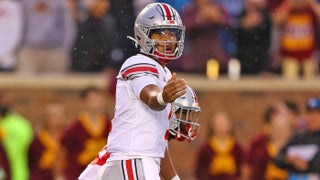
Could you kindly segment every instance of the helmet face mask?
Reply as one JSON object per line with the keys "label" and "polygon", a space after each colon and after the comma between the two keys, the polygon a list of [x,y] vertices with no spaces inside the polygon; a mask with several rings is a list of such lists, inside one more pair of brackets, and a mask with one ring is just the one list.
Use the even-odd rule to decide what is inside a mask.
{"label": "helmet face mask", "polygon": [[[184,48],[185,28],[179,15],[177,11],[169,5],[164,3],[151,3],[142,10],[137,17],[135,22],[134,29],[134,40],[137,46],[139,46],[142,53],[149,55],[159,60],[167,63],[175,59],[179,58],[182,54]],[[165,31],[163,30],[168,30],[170,33],[175,32],[175,38],[171,38],[161,41],[150,38],[153,33],[160,33]],[[157,45],[162,44],[167,47],[170,46],[166,43],[175,44],[175,48],[169,53],[161,51],[157,47]]]}
{"label": "helmet face mask", "polygon": [[[149,34],[149,38],[151,41],[151,47],[149,47],[150,51],[150,54],[158,59],[173,59],[178,57],[179,51],[182,47],[184,43],[180,41],[182,37],[182,30],[177,28],[158,28],[156,29],[151,29]],[[152,38],[155,34],[158,38]]]}
{"label": "helmet face mask", "polygon": [[187,93],[176,99],[172,104],[172,116],[169,121],[169,132],[173,135],[174,135],[177,140],[181,140],[186,139],[187,141],[191,141],[195,139],[200,130],[199,117],[201,112],[201,108],[199,107],[197,98],[193,90],[188,86],[187,89]]}
{"label": "helmet face mask", "polygon": [[200,130],[200,125],[198,122],[201,110],[199,109],[179,108],[173,115],[172,119],[170,121],[170,129],[175,135],[177,139],[181,138],[186,139],[189,141],[191,141],[195,139]]}

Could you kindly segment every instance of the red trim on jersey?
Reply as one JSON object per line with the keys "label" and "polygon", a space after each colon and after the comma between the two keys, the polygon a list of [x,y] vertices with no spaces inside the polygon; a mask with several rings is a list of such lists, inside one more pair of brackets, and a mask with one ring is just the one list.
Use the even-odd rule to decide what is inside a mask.
{"label": "red trim on jersey", "polygon": [[132,160],[127,160],[125,161],[126,165],[126,168],[127,172],[128,180],[134,180],[133,170],[132,165]]}
{"label": "red trim on jersey", "polygon": [[107,160],[110,156],[110,153],[106,152],[102,157],[99,157],[99,156],[94,159],[90,164],[95,165],[100,165],[101,166],[105,164]]}
{"label": "red trim on jersey", "polygon": [[147,66],[144,66],[140,67],[133,67],[126,70],[122,73],[122,77],[125,78],[128,74],[135,73],[145,72],[149,72],[153,73],[157,75],[159,74],[157,69],[153,67]]}
{"label": "red trim on jersey", "polygon": [[165,17],[167,17],[167,20],[172,20],[172,15],[170,10],[167,4],[162,3],[161,5],[162,5],[164,9],[166,14]]}

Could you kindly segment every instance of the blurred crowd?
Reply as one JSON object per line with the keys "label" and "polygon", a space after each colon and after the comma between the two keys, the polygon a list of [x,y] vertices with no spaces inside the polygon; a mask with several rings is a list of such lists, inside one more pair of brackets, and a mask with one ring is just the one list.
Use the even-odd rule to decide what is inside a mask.
{"label": "blurred crowd", "polygon": [[261,117],[264,123],[262,128],[250,139],[248,147],[239,142],[241,137],[236,137],[234,133],[234,124],[228,113],[224,112],[214,112],[208,122],[208,132],[206,140],[198,149],[195,165],[195,177],[199,180],[302,180],[316,180],[320,179],[319,163],[320,163],[320,146],[319,142],[320,134],[320,97],[310,97],[306,101],[302,109],[294,101],[288,100],[283,100],[275,102],[266,107],[264,113]]}
{"label": "blurred crowd", "polygon": [[137,53],[135,46],[127,37],[133,35],[133,26],[136,15],[146,4],[153,2],[165,2],[170,4],[179,11],[186,27],[185,51],[182,57],[169,65],[173,71],[206,74],[207,60],[217,60],[220,73],[227,73],[230,58],[240,61],[242,75],[282,74],[285,78],[311,78],[317,75],[319,70],[319,37],[320,3],[316,0],[177,0],[173,1],[163,0],[60,0],[53,1],[43,0],[0,0],[0,61],[0,70],[4,72],[13,72],[25,74],[53,73],[57,74],[68,73],[74,73],[103,72],[109,70],[117,70],[124,60],[131,55]]}
{"label": "blurred crowd", "polygon": [[94,160],[98,153],[107,142],[107,137],[111,127],[111,119],[106,109],[106,100],[105,91],[93,86],[84,88],[79,94],[79,102],[81,105],[78,110],[73,116],[71,120],[67,120],[67,114],[65,105],[60,100],[52,100],[39,109],[41,116],[37,121],[32,122],[13,109],[15,101],[15,94],[10,90],[0,90],[0,180],[75,180],[92,160]]}
{"label": "blurred crowd", "polygon": [[[231,118],[230,114],[224,111],[218,111],[214,109],[209,113],[208,119],[200,119],[204,136],[197,144],[189,175],[191,179],[204,180],[305,180],[320,180],[320,97],[308,97],[302,105],[288,99],[275,101],[266,105],[259,119],[263,124],[248,140],[247,144],[241,143],[241,136],[235,135],[235,120]],[[14,109],[15,95],[12,91],[0,90],[0,180],[40,180],[44,179],[53,180],[75,180],[85,168],[94,160],[98,153],[104,146],[111,128],[111,115],[106,109],[106,102],[110,100],[105,91],[96,87],[86,87],[78,93],[80,107],[69,121],[67,117],[66,107],[61,100],[47,102],[37,110],[43,113],[40,118],[32,123],[21,114]]]}
{"label": "blurred crowd", "polygon": [[[230,59],[239,60],[241,67],[241,74],[248,75],[280,74],[287,78],[313,78],[319,74],[319,38],[320,2],[312,0],[158,0],[156,1],[169,3],[178,10],[186,27],[185,51],[181,58],[169,64],[172,71],[205,74],[208,60],[215,59],[218,63],[220,73],[227,73]],[[156,0],[0,0],[0,71],[4,73],[14,73],[26,75],[80,73],[98,73],[117,70],[127,57],[137,53],[135,46],[127,37],[133,35],[133,26],[136,14],[147,4]],[[194,172],[196,179],[234,180],[238,179],[249,180],[291,180],[310,177],[320,179],[320,98],[311,98],[306,100],[306,108],[302,110],[294,101],[281,101],[266,107],[264,117],[264,126],[260,133],[251,139],[249,147],[245,147],[235,138],[232,120],[226,112],[214,112],[208,123],[208,134],[205,142],[199,147]],[[89,87],[81,92],[80,96],[83,106],[79,113],[70,124],[66,125],[64,107],[60,102],[51,103],[42,109],[44,118],[34,128],[28,120],[12,110],[13,95],[9,92],[0,92],[0,179],[24,180],[29,179],[75,179],[85,167],[96,155],[106,142],[107,133],[110,127],[110,117],[105,111],[105,98],[102,91],[94,87]]]}

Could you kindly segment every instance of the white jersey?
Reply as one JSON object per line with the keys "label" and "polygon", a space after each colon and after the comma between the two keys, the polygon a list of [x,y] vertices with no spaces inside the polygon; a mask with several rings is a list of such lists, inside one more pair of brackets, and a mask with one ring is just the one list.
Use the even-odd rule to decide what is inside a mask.
{"label": "white jersey", "polygon": [[129,159],[143,157],[160,158],[164,157],[164,153],[168,143],[165,137],[165,133],[168,128],[168,118],[170,110],[170,104],[163,111],[155,111],[149,108],[145,103],[140,100],[140,92],[146,85],[153,84],[157,85],[162,88],[166,85],[167,81],[171,78],[171,73],[168,68],[164,68],[156,61],[144,55],[138,54],[126,60],[124,64],[123,64],[117,77],[115,114],[112,123],[112,129],[108,136],[107,150],[111,155],[108,161]]}

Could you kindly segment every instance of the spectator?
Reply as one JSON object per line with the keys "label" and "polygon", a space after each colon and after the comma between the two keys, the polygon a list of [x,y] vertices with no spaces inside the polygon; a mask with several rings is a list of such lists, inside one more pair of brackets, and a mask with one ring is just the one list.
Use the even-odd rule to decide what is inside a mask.
{"label": "spectator", "polygon": [[22,26],[23,22],[22,17],[22,9],[21,5],[19,1],[5,0],[0,0],[0,56],[0,71],[4,71],[6,72],[15,70],[16,60],[16,53],[18,46],[20,39],[21,41],[22,30]]}
{"label": "spectator", "polygon": [[[8,158],[3,146],[2,143],[1,143],[0,144],[0,179],[6,180],[4,179],[11,179],[10,174],[10,166]],[[1,142],[2,142],[2,138],[4,138],[4,132],[2,128],[0,130],[0,142]]]}
{"label": "spectator", "polygon": [[193,2],[185,8],[182,15],[186,28],[186,34],[188,38],[189,45],[187,53],[183,57],[183,63],[176,63],[175,66],[180,68],[183,71],[197,73],[202,73],[206,72],[206,66],[207,60],[213,58],[219,61],[222,71],[226,71],[228,61],[230,57],[221,46],[221,41],[219,32],[219,28],[228,25],[228,18],[223,10],[222,6],[219,6],[214,2],[210,0],[193,0]]}
{"label": "spectator", "polygon": [[280,28],[280,57],[281,61],[282,73],[285,78],[294,79],[299,78],[301,70],[304,78],[312,78],[317,75],[318,71],[318,66],[315,59],[316,43],[317,36],[316,31],[318,21],[320,18],[320,5],[314,0],[308,0],[304,1],[298,0],[285,0],[279,7],[275,12],[273,19],[274,25]]}
{"label": "spectator", "polygon": [[219,37],[221,40],[221,44],[223,48],[229,56],[234,57],[236,54],[238,50],[235,37],[236,31],[239,26],[239,18],[245,7],[245,0],[213,0],[216,4],[223,8],[223,10],[228,18],[228,21],[227,26],[222,26],[219,30]]}
{"label": "spectator", "polygon": [[266,7],[268,11],[270,14],[271,16],[276,8],[277,10],[277,7],[285,0],[267,0],[266,3]]}
{"label": "spectator", "polygon": [[289,180],[302,179],[320,179],[320,172],[319,168],[320,164],[320,127],[320,98],[312,97],[307,100],[306,107],[307,112],[306,117],[306,129],[302,134],[301,132],[295,133],[280,151],[276,157],[275,156],[274,163],[279,167],[285,169],[289,172]]}
{"label": "spectator", "polygon": [[112,89],[109,89],[111,93],[115,93],[115,85],[117,80],[116,77],[121,66],[126,59],[138,53],[139,51],[135,46],[133,42],[132,41],[128,41],[128,36],[132,36],[134,34],[133,29],[134,24],[136,16],[137,16],[133,3],[134,0],[110,0],[111,4],[110,14],[111,13],[112,14],[116,21],[117,30],[118,30],[116,34],[116,40],[118,44],[119,49],[116,49],[115,53],[114,53],[116,61],[114,62],[113,67],[115,68],[114,71],[108,71],[112,73],[108,76],[109,80],[111,86],[108,86]]}
{"label": "spectator", "polygon": [[135,15],[138,15],[141,10],[147,5],[151,3],[156,2],[156,0],[134,0],[133,3],[133,4]]}
{"label": "spectator", "polygon": [[115,21],[111,14],[108,12],[110,8],[110,0],[86,0],[85,6],[88,11],[88,17],[82,22],[78,22],[78,32],[77,37],[74,44],[72,54],[72,62],[71,69],[78,72],[101,72],[107,68],[112,68],[116,66],[113,54],[117,46],[116,38],[117,32]]}
{"label": "spectator", "polygon": [[51,103],[46,106],[44,110],[44,118],[42,124],[43,124],[40,129],[36,131],[36,135],[33,139],[29,148],[28,154],[28,158],[30,174],[29,180],[38,180],[43,179],[50,180],[54,180],[54,175],[55,163],[57,159],[57,152],[59,148],[59,140],[63,130],[66,124],[66,120],[64,108],[61,104],[57,103]]}
{"label": "spectator", "polygon": [[58,152],[58,159],[57,166],[55,170],[55,178],[63,177],[69,180],[73,180],[78,178],[81,173],[91,161],[95,158],[97,153],[101,150],[106,143],[106,138],[111,127],[110,120],[109,116],[105,114],[105,98],[103,92],[105,92],[95,87],[88,87],[83,90],[80,95],[82,102],[84,106],[76,120],[71,123],[65,130],[62,134],[60,141],[61,146]]}
{"label": "spectator", "polygon": [[240,16],[240,23],[236,33],[235,34],[238,50],[236,56],[239,60],[241,65],[241,74],[259,74],[265,71],[268,71],[269,61],[269,53],[271,33],[271,21],[268,13],[265,8],[265,0],[260,1],[252,0],[246,0],[246,5],[244,10]]}
{"label": "spectator", "polygon": [[239,19],[238,19],[240,15],[243,11],[245,7],[245,0],[215,0],[224,10],[228,15],[229,17],[229,25],[233,28],[237,28],[239,25]]}
{"label": "spectator", "polygon": [[227,180],[225,179],[234,180],[239,179],[241,175],[241,169],[243,161],[243,150],[241,146],[234,137],[233,132],[232,124],[230,119],[227,114],[222,112],[218,112],[211,117],[208,127],[209,129],[209,133],[206,141],[200,148],[197,154],[196,171],[196,178],[199,180]]}
{"label": "spectator", "polygon": [[290,138],[292,130],[290,124],[291,123],[285,114],[279,112],[276,106],[272,105],[266,109],[263,129],[261,133],[252,138],[249,146],[249,150],[247,156],[247,162],[249,166],[249,180],[269,180],[273,179],[282,180],[286,180],[288,177],[288,173],[281,169],[276,167],[272,161],[272,160],[287,141]]}
{"label": "spectator", "polygon": [[74,21],[78,23],[83,21],[87,16],[87,11],[85,10],[84,3],[87,1],[85,0],[68,0],[71,8],[72,16],[74,20]]}
{"label": "spectator", "polygon": [[[131,36],[134,34],[132,26],[133,28],[135,20],[135,19],[137,15],[133,5],[133,1],[135,0],[110,0],[111,2],[111,13],[113,16],[115,18],[118,32],[117,33],[117,41],[119,46],[119,50],[115,53],[118,57],[117,56],[118,61],[115,65],[117,70],[119,70],[119,69],[125,60],[133,55],[137,54],[139,52],[132,41],[128,41],[128,40],[127,36]],[[111,77],[115,79],[115,75]]]}
{"label": "spectator", "polygon": [[11,108],[13,104],[14,99],[14,95],[8,91],[1,90],[0,95],[0,128],[2,132],[1,144],[2,144],[5,153],[9,162],[10,172],[9,176],[11,180],[29,180],[29,172],[27,158],[27,152],[31,141],[33,136],[32,128],[30,122],[20,115],[12,110]]}
{"label": "spectator", "polygon": [[292,127],[292,129],[296,132],[301,132],[305,130],[306,126],[305,118],[303,116],[297,103],[293,101],[288,99],[289,100],[284,100],[284,104],[285,104],[288,110],[288,114],[287,112],[288,117],[290,120]]}
{"label": "spectator", "polygon": [[275,10],[279,7],[284,0],[269,0],[267,1],[266,2],[266,9],[269,13],[269,15],[271,19],[272,25],[271,29],[270,46],[269,50],[270,62],[269,67],[271,72],[275,73],[276,74],[280,74],[281,72],[281,64],[279,55],[280,43],[279,41],[280,37],[280,27],[274,25],[272,21],[274,14]]}
{"label": "spectator", "polygon": [[183,9],[189,4],[190,4],[192,0],[177,0],[173,1],[169,0],[155,0],[158,2],[167,3],[173,6],[173,8],[175,8],[176,9],[178,13],[182,13]]}
{"label": "spectator", "polygon": [[24,29],[25,30],[23,34],[21,48],[19,52],[19,59],[17,65],[17,72],[25,74],[50,73],[58,74],[66,73],[69,67],[70,61],[70,51],[74,40],[75,28],[71,10],[68,1],[62,0],[49,1],[43,0],[22,0],[25,20]]}

